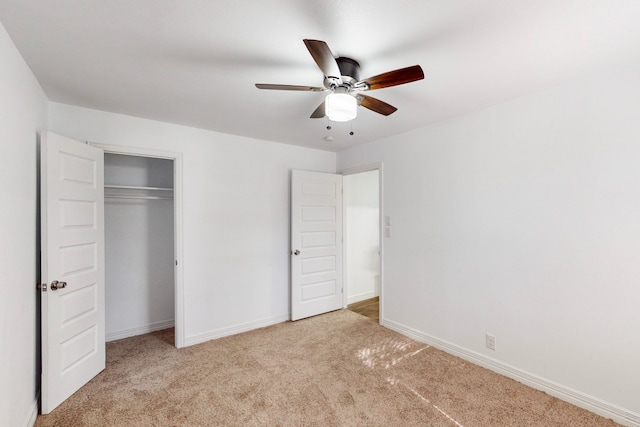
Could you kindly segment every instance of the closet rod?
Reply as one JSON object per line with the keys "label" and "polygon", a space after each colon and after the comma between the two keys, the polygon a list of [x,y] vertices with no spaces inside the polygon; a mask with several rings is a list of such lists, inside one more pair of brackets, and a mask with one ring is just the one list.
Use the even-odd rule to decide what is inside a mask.
{"label": "closet rod", "polygon": [[107,188],[112,189],[135,190],[158,191],[172,191],[175,190],[171,187],[155,187],[135,186],[113,185],[109,184],[105,184],[104,187]]}
{"label": "closet rod", "polygon": [[155,200],[173,200],[173,197],[150,196],[145,196],[127,195],[106,195],[103,197],[113,199],[134,199]]}

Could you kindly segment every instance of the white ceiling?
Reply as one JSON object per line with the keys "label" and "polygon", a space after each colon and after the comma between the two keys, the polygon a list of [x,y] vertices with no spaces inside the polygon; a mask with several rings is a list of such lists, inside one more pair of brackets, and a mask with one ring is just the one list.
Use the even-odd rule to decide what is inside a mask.
{"label": "white ceiling", "polygon": [[[334,151],[395,134],[530,93],[640,53],[640,1],[636,0],[263,0],[0,0],[0,19],[51,101],[203,128],[221,132]],[[323,100],[323,93],[257,90],[253,83],[271,83],[322,86],[322,75],[304,45],[303,38],[325,40],[336,56],[349,56],[361,62],[361,78],[419,63],[425,71],[425,80],[367,93],[399,108],[388,118],[359,107],[359,118],[348,124],[334,124],[331,131],[326,130],[327,120],[307,118]]]}

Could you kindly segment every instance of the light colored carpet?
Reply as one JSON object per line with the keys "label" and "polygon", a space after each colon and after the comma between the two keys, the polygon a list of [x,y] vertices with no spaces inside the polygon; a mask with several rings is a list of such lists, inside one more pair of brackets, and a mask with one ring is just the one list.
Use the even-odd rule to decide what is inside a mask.
{"label": "light colored carpet", "polygon": [[617,426],[613,422],[389,330],[362,316],[346,309],[304,320],[285,323],[178,350],[173,347],[173,330],[168,330],[107,343],[107,369],[49,415],[38,417],[36,426],[446,426]]}

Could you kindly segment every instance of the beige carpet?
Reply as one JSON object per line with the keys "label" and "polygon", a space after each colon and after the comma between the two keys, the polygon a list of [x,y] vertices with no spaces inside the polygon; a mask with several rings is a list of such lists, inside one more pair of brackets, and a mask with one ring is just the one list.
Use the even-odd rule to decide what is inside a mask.
{"label": "beige carpet", "polygon": [[391,331],[347,309],[300,321],[286,323],[177,350],[173,346],[173,331],[169,330],[107,343],[107,369],[47,416],[38,416],[36,426],[466,426],[614,426],[618,424]]}

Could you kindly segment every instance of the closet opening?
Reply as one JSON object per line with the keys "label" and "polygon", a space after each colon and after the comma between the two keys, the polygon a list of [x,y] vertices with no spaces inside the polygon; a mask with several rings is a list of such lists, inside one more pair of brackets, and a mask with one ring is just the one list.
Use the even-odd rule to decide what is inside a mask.
{"label": "closet opening", "polygon": [[117,148],[94,144],[104,150],[105,279],[105,338],[107,342],[142,334],[174,328],[173,344],[179,348],[184,346],[182,323],[181,297],[182,293],[180,247],[180,182],[181,160],[180,155],[169,153],[156,153],[143,150]]}

